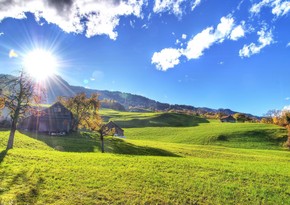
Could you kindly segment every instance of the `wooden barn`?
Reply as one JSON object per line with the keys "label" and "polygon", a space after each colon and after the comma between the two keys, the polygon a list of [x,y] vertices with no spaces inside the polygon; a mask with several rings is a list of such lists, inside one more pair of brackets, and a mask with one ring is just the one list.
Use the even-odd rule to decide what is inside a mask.
{"label": "wooden barn", "polygon": [[118,136],[123,137],[124,135],[124,130],[116,124],[114,122],[110,121],[110,122],[104,125],[103,125],[101,129],[104,135],[108,135],[111,134],[115,136]]}
{"label": "wooden barn", "polygon": [[220,118],[221,123],[222,122],[226,122],[235,123],[236,121],[236,120],[233,116],[229,115],[230,116],[225,116]]}
{"label": "wooden barn", "polygon": [[62,134],[70,132],[72,129],[73,119],[74,121],[73,116],[71,112],[59,102],[57,102],[48,108],[42,110],[38,116],[34,115],[27,117],[21,121],[18,127],[21,129],[31,131],[35,131],[52,134],[56,133]]}

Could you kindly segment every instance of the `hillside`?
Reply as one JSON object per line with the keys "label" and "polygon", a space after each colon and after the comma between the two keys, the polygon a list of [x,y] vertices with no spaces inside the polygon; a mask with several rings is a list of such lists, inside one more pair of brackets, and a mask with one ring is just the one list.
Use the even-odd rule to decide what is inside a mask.
{"label": "hillside", "polygon": [[[51,103],[55,102],[58,96],[65,96],[69,97],[74,95],[77,93],[83,92],[90,96],[93,93],[98,93],[100,96],[100,98],[103,102],[104,108],[111,108],[120,110],[121,111],[130,109],[134,111],[149,111],[156,110],[165,111],[173,109],[176,110],[185,110],[192,111],[198,113],[207,113],[205,112],[216,113],[221,112],[228,115],[232,115],[238,112],[227,109],[213,109],[205,107],[195,107],[191,105],[183,105],[164,103],[153,100],[140,95],[138,95],[116,91],[99,90],[89,89],[79,86],[75,86],[71,85],[59,76],[55,75],[47,80],[45,85],[47,92],[47,103]],[[112,101],[113,104],[107,104],[106,100]],[[248,116],[257,118],[259,117],[248,114]],[[7,76],[12,77],[14,76],[4,75]],[[0,76],[4,76],[1,73]]]}
{"label": "hillside", "polygon": [[[7,152],[3,151],[9,133],[0,131],[0,204],[62,204],[66,205],[77,204],[274,204],[290,204],[289,191],[290,176],[289,171],[289,163],[290,155],[289,151],[275,151],[256,149],[227,148],[223,146],[197,145],[193,142],[173,143],[175,139],[169,140],[172,136],[166,136],[169,132],[163,134],[170,142],[163,140],[157,127],[156,129],[143,127],[144,128],[125,128],[129,139],[122,139],[105,137],[106,153],[101,155],[99,148],[99,140],[93,136],[89,135],[61,137],[38,136],[38,139],[32,139],[24,134],[17,133],[14,149]],[[172,132],[185,129],[194,129],[200,126],[192,127],[173,127]],[[179,140],[183,137],[188,140],[188,132],[178,133]],[[245,129],[248,124],[236,127],[236,131]],[[147,129],[148,134],[141,140],[135,136],[143,136]],[[142,135],[133,129],[143,129],[144,133]],[[199,125],[211,125],[211,123],[199,123]],[[263,139],[260,143],[264,143]]]}
{"label": "hillside", "polygon": [[256,123],[222,123],[218,120],[209,120],[196,116],[173,113],[144,113],[124,112],[120,112],[112,110],[102,109],[100,112],[105,121],[113,121],[125,129],[125,134],[128,139],[133,140],[167,142],[189,144],[212,145],[219,145],[229,147],[260,149],[282,149],[282,145],[287,139],[287,129],[275,125]]}

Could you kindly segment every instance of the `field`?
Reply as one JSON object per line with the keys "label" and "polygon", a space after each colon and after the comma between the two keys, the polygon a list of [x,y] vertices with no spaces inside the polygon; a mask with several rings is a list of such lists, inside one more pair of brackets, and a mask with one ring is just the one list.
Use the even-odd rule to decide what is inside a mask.
{"label": "field", "polygon": [[17,133],[15,140],[15,148],[8,152],[4,151],[9,132],[4,130],[0,132],[0,204],[170,204],[290,204],[290,152],[282,146],[287,133],[285,129],[271,125],[251,123],[220,123],[215,120],[208,120],[194,116],[170,113],[136,113],[118,112],[110,110],[100,110],[105,120],[112,120],[124,127],[126,138],[106,137],[105,142],[105,154],[100,153],[100,145],[97,134],[84,133],[80,134],[72,134],[66,137],[54,137],[29,133]]}

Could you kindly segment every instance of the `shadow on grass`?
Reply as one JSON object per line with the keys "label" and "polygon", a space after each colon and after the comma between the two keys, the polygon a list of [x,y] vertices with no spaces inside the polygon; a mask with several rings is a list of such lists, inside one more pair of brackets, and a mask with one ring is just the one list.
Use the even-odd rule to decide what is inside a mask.
{"label": "shadow on grass", "polygon": [[71,133],[65,136],[52,136],[45,134],[30,132],[21,132],[24,134],[30,137],[43,142],[52,148],[59,151],[70,152],[94,152],[98,144],[96,140],[96,135],[93,134],[89,135],[82,134],[78,133]]}
{"label": "shadow on grass", "polygon": [[[45,143],[49,146],[56,150],[60,151],[69,152],[101,152],[101,143],[98,134],[94,133],[73,133],[66,136],[55,136],[43,135],[39,134],[37,135],[34,133],[25,132],[23,133],[33,138],[41,141]],[[179,156],[171,152],[162,149],[145,146],[140,146],[129,143],[122,139],[114,137],[106,137],[104,142],[105,146],[105,152],[108,153],[121,154],[136,155],[159,156],[164,156],[179,157]]]}
{"label": "shadow on grass", "polygon": [[180,157],[180,156],[166,150],[145,146],[140,146],[130,143],[129,143],[122,139],[114,137],[107,137],[105,140],[105,152],[119,154],[137,155],[152,156],[165,156],[176,157]]}
{"label": "shadow on grass", "polygon": [[7,154],[7,150],[4,150],[0,152],[0,164],[1,164]]}
{"label": "shadow on grass", "polygon": [[[22,170],[17,173],[15,173],[12,179],[6,186],[7,187],[2,187],[3,190],[7,189],[10,190],[17,190],[17,192],[15,192],[15,204],[35,204],[37,201],[41,188],[42,184],[44,183],[44,179],[43,178],[36,175],[31,175],[31,173],[27,170]],[[4,175],[8,174],[11,175],[11,173],[4,173]],[[20,190],[19,187],[23,187]],[[0,189],[0,193],[1,195],[1,191]]]}
{"label": "shadow on grass", "polygon": [[134,119],[126,121],[127,120],[121,121],[123,120],[115,120],[114,122],[120,126],[124,128],[149,127],[186,127],[197,126],[201,123],[208,123],[210,122],[206,119],[196,116],[189,115],[176,113],[163,113],[159,115],[160,116],[150,118],[142,119]]}
{"label": "shadow on grass", "polygon": [[239,148],[251,149],[255,148],[256,149],[275,149],[282,150],[283,143],[287,141],[288,135],[287,137],[287,132],[282,129],[278,130],[272,129],[265,129],[261,130],[257,130],[241,132],[236,132],[220,135],[213,141],[209,143]]}

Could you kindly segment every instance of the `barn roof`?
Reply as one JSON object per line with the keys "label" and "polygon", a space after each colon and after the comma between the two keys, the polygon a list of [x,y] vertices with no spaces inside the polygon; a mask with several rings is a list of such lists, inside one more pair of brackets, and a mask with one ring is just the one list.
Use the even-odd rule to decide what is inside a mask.
{"label": "barn roof", "polygon": [[120,130],[124,131],[121,127],[114,123],[115,122],[110,121],[110,122],[102,126],[104,127],[108,127],[109,129],[116,128],[120,129]]}

